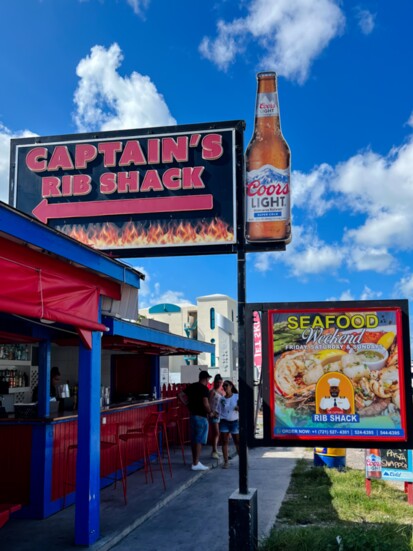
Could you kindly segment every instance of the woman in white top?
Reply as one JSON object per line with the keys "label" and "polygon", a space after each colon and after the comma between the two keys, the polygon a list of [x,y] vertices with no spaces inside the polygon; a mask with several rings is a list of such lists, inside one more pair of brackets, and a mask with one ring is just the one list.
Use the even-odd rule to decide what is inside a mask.
{"label": "woman in white top", "polygon": [[223,384],[223,388],[225,395],[220,401],[220,430],[222,441],[222,448],[224,459],[223,468],[228,468],[228,454],[229,436],[231,434],[238,453],[239,453],[239,424],[238,391],[232,382],[226,379]]}

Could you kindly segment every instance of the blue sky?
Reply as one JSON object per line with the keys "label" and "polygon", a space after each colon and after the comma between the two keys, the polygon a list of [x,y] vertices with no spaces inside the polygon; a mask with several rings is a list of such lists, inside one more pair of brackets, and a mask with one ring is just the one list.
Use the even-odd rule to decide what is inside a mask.
{"label": "blue sky", "polygon": [[[245,146],[252,135],[257,71],[274,69],[279,75],[279,96],[283,130],[292,152],[293,240],[286,252],[247,255],[247,301],[252,302],[413,298],[412,240],[413,230],[413,87],[412,35],[413,3],[409,0],[386,1],[284,0],[177,0],[172,3],[166,0],[23,0],[1,3],[0,66],[3,81],[0,90],[0,200],[8,201],[9,138],[33,134],[45,135],[242,119],[246,121]],[[148,274],[141,293],[142,307],[161,302],[194,302],[199,295],[222,293],[237,297],[236,260],[233,256],[200,257],[127,260]]]}

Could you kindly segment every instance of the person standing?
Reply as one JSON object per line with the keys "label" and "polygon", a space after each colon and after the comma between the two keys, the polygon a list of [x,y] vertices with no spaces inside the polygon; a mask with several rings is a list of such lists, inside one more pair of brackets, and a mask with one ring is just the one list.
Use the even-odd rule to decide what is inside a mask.
{"label": "person standing", "polygon": [[229,437],[232,436],[238,455],[239,453],[239,422],[238,391],[232,382],[228,380],[225,380],[222,386],[225,394],[220,400],[220,430],[222,441],[222,448],[224,459],[223,468],[228,468],[229,464],[228,462],[229,456],[228,450],[229,446]]}
{"label": "person standing", "polygon": [[55,366],[51,368],[50,377],[50,397],[55,398],[57,398],[57,387],[60,383],[61,378],[61,374],[59,368]]}
{"label": "person standing", "polygon": [[208,382],[211,377],[208,372],[203,370],[199,374],[199,381],[188,386],[178,397],[185,403],[185,394],[187,398],[187,404],[190,414],[190,429],[192,457],[193,460],[191,469],[195,471],[201,471],[208,470],[208,467],[202,464],[199,459],[203,445],[207,444],[208,432],[208,417],[210,417],[212,412],[209,403],[209,397]]}
{"label": "person standing", "polygon": [[220,400],[224,394],[222,390],[222,382],[223,380],[220,374],[216,374],[214,378],[213,388],[209,391],[209,400],[210,408],[212,412],[212,416],[210,418],[210,427],[212,442],[212,450],[211,457],[218,460],[221,454],[218,451],[218,444],[220,432],[219,430],[220,414],[219,416],[220,406]]}
{"label": "person standing", "polygon": [[[59,385],[61,378],[61,374],[59,368],[55,366],[51,368],[50,375],[50,388],[49,393],[51,399],[56,400],[57,396],[57,385]],[[38,384],[33,388],[32,395],[32,402],[38,402]]]}

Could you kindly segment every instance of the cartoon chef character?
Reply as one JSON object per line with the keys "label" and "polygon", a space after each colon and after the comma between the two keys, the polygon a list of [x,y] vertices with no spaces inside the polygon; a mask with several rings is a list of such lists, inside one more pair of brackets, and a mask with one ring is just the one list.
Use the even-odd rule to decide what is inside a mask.
{"label": "cartoon chef character", "polygon": [[341,396],[340,398],[339,392],[340,380],[337,378],[331,378],[327,381],[330,386],[330,396],[326,396],[321,399],[319,409],[320,413],[350,413],[350,403],[347,397]]}

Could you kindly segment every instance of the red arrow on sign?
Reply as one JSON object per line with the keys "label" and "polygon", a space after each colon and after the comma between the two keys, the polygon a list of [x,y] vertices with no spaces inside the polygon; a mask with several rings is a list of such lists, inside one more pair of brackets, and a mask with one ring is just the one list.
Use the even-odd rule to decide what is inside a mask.
{"label": "red arrow on sign", "polygon": [[68,203],[48,203],[47,199],[44,199],[33,209],[32,214],[41,221],[45,223],[50,219],[54,219],[119,215],[138,214],[148,214],[168,212],[178,212],[204,210],[211,210],[213,207],[213,197],[210,193],[205,195],[200,195],[175,197],[162,197],[138,199],[126,199],[102,201],[96,201]]}

